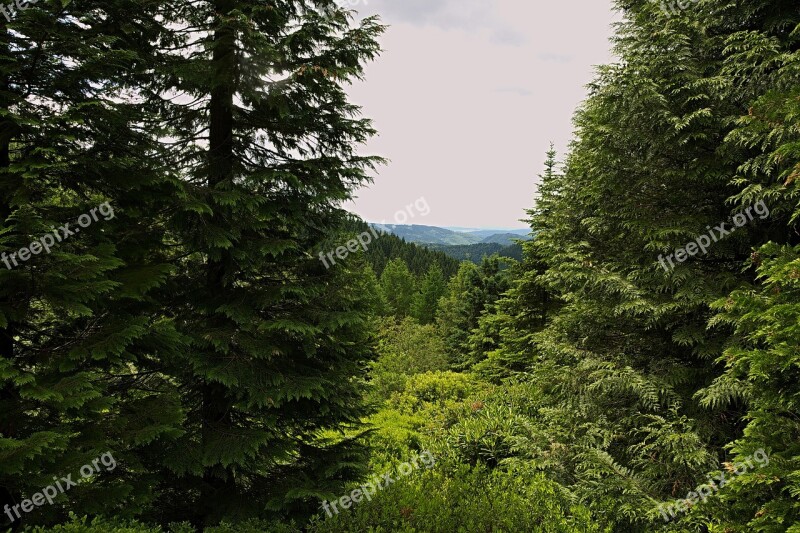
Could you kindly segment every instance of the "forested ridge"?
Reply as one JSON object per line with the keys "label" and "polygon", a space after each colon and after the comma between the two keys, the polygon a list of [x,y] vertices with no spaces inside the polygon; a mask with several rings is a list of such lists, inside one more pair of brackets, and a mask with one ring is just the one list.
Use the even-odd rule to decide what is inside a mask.
{"label": "forested ridge", "polygon": [[623,0],[613,42],[617,62],[600,67],[574,120],[574,139],[565,155],[550,149],[527,215],[534,239],[523,243],[521,260],[489,254],[477,262],[457,260],[376,231],[341,208],[386,160],[363,154],[361,146],[378,132],[345,91],[380,54],[383,25],[377,18],[358,19],[331,0],[218,0],[189,3],[128,0],[39,1],[0,20],[0,529],[9,531],[153,533],[358,532],[800,532],[800,4],[795,0],[698,0],[679,9],[644,0]]}

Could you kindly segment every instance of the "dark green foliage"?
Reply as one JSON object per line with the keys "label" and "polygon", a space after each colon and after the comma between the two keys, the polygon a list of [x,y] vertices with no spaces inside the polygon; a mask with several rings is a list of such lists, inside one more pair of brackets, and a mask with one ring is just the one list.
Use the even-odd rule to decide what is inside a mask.
{"label": "dark green foliage", "polygon": [[444,253],[430,250],[424,246],[408,242],[390,233],[384,233],[378,232],[382,236],[370,245],[367,251],[366,256],[376,273],[380,276],[388,263],[394,259],[401,259],[406,263],[411,273],[418,277],[426,274],[433,264],[438,265],[446,279],[450,279],[458,271],[459,261],[450,257]]}
{"label": "dark green foliage", "polygon": [[479,265],[482,262],[483,258],[494,255],[514,259],[520,261],[523,257],[522,246],[518,244],[514,244],[506,245],[492,242],[467,245],[422,245],[427,248],[441,252],[451,257],[460,261],[469,261]]}
{"label": "dark green foliage", "polygon": [[[359,280],[362,266],[352,261],[327,270],[315,256],[346,216],[335,206],[348,199],[379,160],[356,155],[354,147],[374,134],[369,120],[358,117],[359,109],[348,102],[343,85],[362,76],[364,62],[376,57],[381,26],[373,18],[356,23],[332,2],[282,1],[270,6],[257,1],[217,0],[185,7],[177,3],[165,8],[165,33],[176,49],[163,51],[148,104],[160,108],[173,142],[169,158],[181,169],[186,188],[169,226],[180,252],[175,258],[179,271],[170,283],[171,311],[189,348],[169,363],[169,372],[180,385],[187,416],[180,439],[159,451],[164,465],[164,489],[182,496],[162,505],[161,521],[185,520],[209,526],[228,520],[308,512],[318,495],[334,492],[358,471],[362,448],[353,435],[363,413],[360,380],[373,353],[369,321],[371,296],[363,291],[370,279]],[[190,98],[166,100],[173,91]],[[184,28],[201,28],[196,36]]]}
{"label": "dark green foliage", "polygon": [[0,251],[12,251],[107,200],[118,214],[12,271],[0,270],[0,486],[0,504],[14,503],[110,449],[121,465],[114,473],[75,488],[66,500],[31,513],[29,522],[53,522],[63,517],[63,504],[76,512],[148,517],[147,521],[189,520],[198,525],[307,510],[318,494],[333,492],[359,471],[364,448],[354,437],[363,414],[362,379],[373,353],[369,317],[373,313],[375,280],[359,263],[327,271],[311,255],[346,217],[338,208],[378,160],[355,155],[353,146],[368,139],[374,129],[347,100],[342,85],[362,75],[363,63],[377,55],[380,26],[373,18],[356,24],[332,2],[285,1],[277,5],[222,0],[191,5],[77,1],[65,9],[44,1],[20,14],[12,25],[18,33],[2,30],[3,138],[0,147]]}
{"label": "dark green foliage", "polygon": [[484,258],[479,268],[470,262],[463,262],[458,274],[450,282],[447,296],[440,302],[438,314],[438,326],[446,344],[452,367],[458,370],[465,370],[484,358],[487,351],[499,342],[499,331],[487,322],[482,329],[478,329],[483,316],[489,322],[495,311],[495,304],[509,287],[510,270],[504,267],[504,261],[498,256]]}
{"label": "dark green foliage", "polygon": [[81,7],[42,2],[21,12],[0,30],[0,111],[0,252],[9,255],[68,222],[74,231],[77,217],[108,201],[115,218],[101,216],[88,227],[9,271],[0,265],[0,507],[15,503],[52,482],[52,476],[76,475],[81,466],[110,450],[120,465],[113,475],[103,475],[72,490],[69,497],[25,515],[24,523],[55,522],[66,517],[66,508],[81,513],[117,509],[120,516],[133,516],[149,506],[156,482],[142,465],[149,446],[175,436],[182,417],[176,388],[160,374],[161,362],[183,349],[183,341],[153,295],[172,273],[161,240],[165,212],[178,184],[160,161],[158,145],[139,126],[150,117],[143,107],[123,101],[130,84],[142,81],[143,66],[136,58],[149,52],[148,43],[156,25],[149,7],[137,11],[137,25],[123,28],[130,5],[88,2]]}
{"label": "dark green foliage", "polygon": [[[385,234],[328,269],[317,257],[372,229],[340,209],[381,159],[359,156],[354,148],[375,133],[343,90],[379,52],[377,20],[355,21],[329,0],[215,0],[189,4],[103,1],[41,3],[22,12],[0,34],[0,253],[13,253],[48,231],[107,201],[115,214],[11,270],[0,264],[0,505],[13,504],[109,450],[119,466],[75,487],[67,496],[26,516],[24,526],[64,524],[52,531],[73,532],[442,531],[799,532],[800,519],[800,146],[800,7],[795,0],[700,0],[670,16],[650,0],[619,2],[623,18],[613,42],[620,62],[601,68],[576,119],[576,138],[562,167],[551,146],[529,222],[537,238],[524,244],[520,263],[488,254],[471,264]],[[425,449],[438,461],[327,521],[318,505],[358,487],[367,472],[384,474]],[[664,257],[757,204],[770,211],[666,271]],[[658,506],[683,497],[721,470],[732,475],[708,500],[665,523]],[[770,463],[735,476],[736,465],[763,449]],[[446,253],[479,254],[501,245],[486,243]]]}
{"label": "dark green foliage", "polygon": [[[700,2],[668,20],[657,3],[635,2],[624,6],[625,19],[615,40],[621,63],[601,70],[590,97],[577,116],[577,137],[562,173],[555,172],[551,153],[532,219],[537,238],[527,245],[522,275],[498,307],[503,345],[481,369],[497,379],[522,371],[541,394],[532,427],[546,428],[546,438],[515,450],[515,455],[549,463],[546,470],[600,516],[609,517],[618,531],[695,530],[700,525],[747,523],[761,531],[796,520],[796,496],[776,496],[796,468],[793,425],[779,422],[784,383],[796,381],[792,373],[773,381],[793,347],[765,345],[773,334],[787,339],[796,333],[796,315],[780,300],[774,301],[776,276],[791,276],[795,261],[796,227],[789,219],[797,199],[793,175],[798,160],[793,141],[798,115],[791,97],[799,80],[787,50],[796,50],[795,29],[800,18],[796,4],[769,1],[736,9],[730,2]],[[786,453],[762,473],[740,478],[722,493],[727,503],[738,497],[734,511],[715,506],[712,518],[701,516],[711,508],[702,506],[670,526],[656,512],[657,502],[685,496],[723,463],[772,446]],[[666,273],[658,260],[762,200],[772,209],[769,220],[756,220]],[[751,257],[752,249],[774,239],[782,248],[771,244]],[[767,409],[761,410],[753,400],[757,389]],[[726,313],[715,320],[712,304]],[[778,294],[790,291],[783,281]]]}

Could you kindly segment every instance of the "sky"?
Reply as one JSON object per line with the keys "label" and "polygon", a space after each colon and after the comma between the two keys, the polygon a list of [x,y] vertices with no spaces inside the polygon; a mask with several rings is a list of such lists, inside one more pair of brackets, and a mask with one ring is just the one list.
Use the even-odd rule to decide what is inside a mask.
{"label": "sky", "polygon": [[[586,95],[585,85],[593,79],[595,66],[612,61],[609,40],[617,16],[608,0],[340,0],[362,16],[378,14],[389,27],[381,39],[383,54],[367,66],[365,81],[354,84],[348,91],[353,102],[363,107],[364,116],[372,119],[379,134],[359,151],[389,159],[389,164],[378,169],[373,183],[357,191],[355,202],[345,206],[368,221],[392,223],[406,218],[408,224],[486,228],[525,228],[521,220],[532,206],[537,182],[551,140],[561,155],[571,139],[573,114]],[[430,207],[421,211],[413,207],[414,202]]]}

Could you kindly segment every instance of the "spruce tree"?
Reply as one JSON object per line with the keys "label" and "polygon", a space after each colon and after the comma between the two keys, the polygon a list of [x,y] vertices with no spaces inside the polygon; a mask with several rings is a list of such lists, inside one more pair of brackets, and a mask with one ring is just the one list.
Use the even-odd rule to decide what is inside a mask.
{"label": "spruce tree", "polygon": [[357,24],[332,1],[285,0],[274,2],[217,0],[192,4],[162,6],[166,33],[146,104],[162,113],[167,160],[178,169],[185,184],[184,196],[169,220],[168,232],[175,241],[177,275],[169,282],[170,311],[189,347],[169,362],[169,372],[180,385],[186,417],[182,437],[162,450],[164,494],[180,495],[163,505],[161,520],[188,519],[199,525],[214,525],[221,521],[311,512],[359,473],[364,447],[352,437],[364,412],[360,398],[361,378],[372,355],[367,296],[352,290],[359,266],[345,262],[327,270],[316,257],[328,238],[347,221],[339,205],[350,198],[354,189],[369,180],[368,173],[378,159],[356,155],[356,147],[375,132],[347,97],[343,85],[362,76],[364,63],[376,56],[382,27],[372,18]]}
{"label": "spruce tree", "polygon": [[[149,117],[138,104],[125,102],[131,83],[146,79],[140,57],[147,56],[153,13],[140,9],[132,25],[128,3],[86,2],[79,7],[43,2],[18,11],[10,23],[1,23],[0,106],[3,112],[0,142],[0,251],[11,264],[0,266],[0,487],[0,506],[15,504],[53,482],[53,476],[77,476],[80,467],[111,451],[119,467],[71,490],[69,496],[24,516],[13,523],[43,523],[65,518],[67,511],[81,514],[107,511],[129,517],[150,506],[153,481],[142,469],[148,446],[175,433],[180,417],[176,388],[157,371],[160,359],[175,352],[181,341],[153,298],[153,291],[165,282],[169,267],[164,260],[159,226],[175,183],[160,166],[157,146],[140,127]],[[30,259],[21,261],[19,249],[30,246]],[[43,237],[63,225],[52,242]],[[91,225],[76,224],[80,217],[91,217]]]}
{"label": "spruce tree", "polygon": [[420,290],[415,296],[412,306],[412,315],[421,325],[427,325],[434,322],[438,306],[439,300],[445,295],[447,288],[441,269],[436,263],[433,263],[420,283]]}
{"label": "spruce tree", "polygon": [[403,259],[395,258],[388,263],[381,276],[381,285],[384,297],[388,304],[391,313],[397,318],[404,318],[410,315],[415,292],[415,281],[409,270],[407,265]]}

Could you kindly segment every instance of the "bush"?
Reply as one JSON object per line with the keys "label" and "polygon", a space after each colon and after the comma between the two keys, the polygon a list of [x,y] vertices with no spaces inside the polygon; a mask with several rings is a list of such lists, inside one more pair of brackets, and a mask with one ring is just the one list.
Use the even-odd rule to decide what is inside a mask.
{"label": "bush", "polygon": [[329,518],[318,519],[310,526],[309,533],[367,532],[417,532],[442,533],[488,531],[498,532],[587,533],[607,531],[592,523],[589,512],[586,508],[571,503],[567,495],[561,492],[557,485],[546,480],[541,474],[519,468],[506,471],[437,462],[433,469],[417,472],[376,493],[370,501],[363,500],[351,508]]}
{"label": "bush", "polygon": [[420,373],[444,370],[448,367],[443,341],[436,333],[433,326],[421,326],[410,318],[398,323],[392,318],[382,320],[378,350],[380,358],[372,364],[373,401],[385,401],[394,393],[402,391],[409,376]]}

